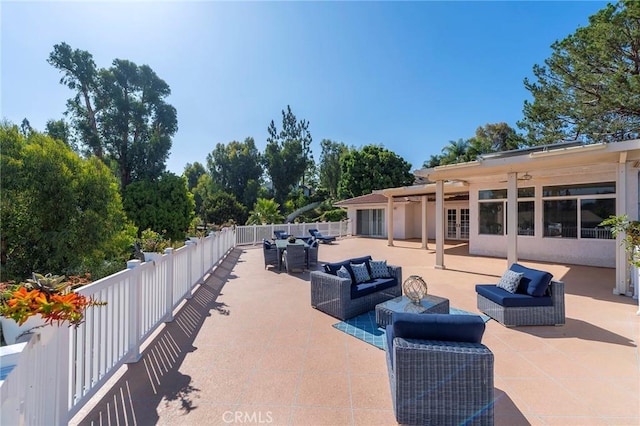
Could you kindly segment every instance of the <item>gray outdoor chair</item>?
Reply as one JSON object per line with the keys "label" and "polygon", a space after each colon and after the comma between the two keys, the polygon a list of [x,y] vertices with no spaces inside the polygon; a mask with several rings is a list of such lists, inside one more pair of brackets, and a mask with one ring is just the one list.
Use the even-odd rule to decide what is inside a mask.
{"label": "gray outdoor chair", "polygon": [[271,243],[265,239],[263,239],[263,254],[264,256],[265,270],[269,265],[274,266],[278,266],[278,251],[275,245]]}
{"label": "gray outdoor chair", "polygon": [[307,265],[310,270],[311,266],[316,266],[318,262],[319,242],[318,240],[314,240],[309,243],[309,247],[307,250],[308,254],[308,258]]}
{"label": "gray outdoor chair", "polygon": [[284,262],[288,273],[290,273],[294,270],[299,270],[304,271],[307,261],[305,247],[300,244],[288,244],[286,249],[283,253]]}
{"label": "gray outdoor chair", "polygon": [[480,342],[485,329],[484,321],[477,315],[424,314],[394,313],[392,323],[386,327],[387,349],[386,354],[394,412],[398,423],[412,425],[494,425],[494,357],[491,351]]}

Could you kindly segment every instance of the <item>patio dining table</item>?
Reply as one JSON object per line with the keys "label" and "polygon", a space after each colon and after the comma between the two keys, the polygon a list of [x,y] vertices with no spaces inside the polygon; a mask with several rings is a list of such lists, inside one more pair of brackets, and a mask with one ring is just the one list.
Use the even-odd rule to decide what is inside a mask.
{"label": "patio dining table", "polygon": [[284,251],[287,247],[287,245],[303,245],[308,259],[308,253],[309,245],[304,239],[297,238],[295,242],[291,244],[287,239],[281,240],[275,240],[276,248],[277,246],[278,270],[281,271],[282,269],[282,255]]}

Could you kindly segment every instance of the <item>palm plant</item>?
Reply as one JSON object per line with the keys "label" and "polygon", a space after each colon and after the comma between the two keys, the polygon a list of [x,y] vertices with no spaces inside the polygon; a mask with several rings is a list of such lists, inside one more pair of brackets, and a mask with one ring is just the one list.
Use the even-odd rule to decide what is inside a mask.
{"label": "palm plant", "polygon": [[276,223],[282,223],[284,218],[279,211],[279,204],[273,199],[258,198],[254,205],[254,209],[250,212],[250,215],[246,223],[248,225],[260,225]]}

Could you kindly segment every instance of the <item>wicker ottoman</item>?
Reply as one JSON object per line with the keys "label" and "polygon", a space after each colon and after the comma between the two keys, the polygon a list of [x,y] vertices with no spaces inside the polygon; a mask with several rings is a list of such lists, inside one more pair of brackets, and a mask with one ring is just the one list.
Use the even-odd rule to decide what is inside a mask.
{"label": "wicker ottoman", "polygon": [[422,314],[427,313],[449,314],[449,299],[431,295],[427,295],[417,304],[413,302],[405,296],[401,296],[379,304],[375,306],[376,322],[381,328],[391,323],[392,316],[394,312],[410,312]]}

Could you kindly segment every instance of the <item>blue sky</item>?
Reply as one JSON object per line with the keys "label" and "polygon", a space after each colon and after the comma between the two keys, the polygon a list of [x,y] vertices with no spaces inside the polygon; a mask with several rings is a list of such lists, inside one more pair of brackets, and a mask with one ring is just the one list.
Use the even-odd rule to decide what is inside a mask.
{"label": "blue sky", "polygon": [[109,67],[115,57],[150,66],[173,90],[167,101],[177,109],[179,126],[166,167],[180,175],[187,163],[204,162],[216,144],[253,137],[262,152],[266,143],[267,127],[271,120],[281,127],[281,112],[288,104],[299,119],[309,120],[314,158],[319,161],[321,139],[329,139],[357,147],[377,143],[405,158],[415,170],[450,141],[473,136],[477,127],[489,123],[506,122],[513,127],[522,116],[523,101],[531,98],[522,81],[532,75],[533,64],[542,64],[552,53],[550,45],[588,24],[588,17],[605,7],[606,2],[507,2],[214,2],[210,1],[120,2],[22,2],[1,0],[1,41],[0,116],[18,125],[26,117],[34,128],[43,130],[47,120],[61,118],[72,92],[59,83],[60,73],[46,62],[54,44],[64,42],[91,53],[98,67]]}

